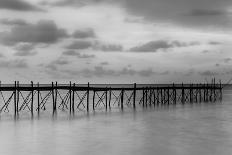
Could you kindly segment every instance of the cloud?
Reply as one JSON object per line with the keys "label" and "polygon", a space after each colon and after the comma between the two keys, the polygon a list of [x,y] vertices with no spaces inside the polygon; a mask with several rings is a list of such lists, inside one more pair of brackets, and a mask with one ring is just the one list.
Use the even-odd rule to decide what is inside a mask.
{"label": "cloud", "polygon": [[207,70],[206,71],[200,72],[198,73],[202,76],[213,76],[218,75],[218,73],[213,71]]}
{"label": "cloud", "polygon": [[225,58],[224,61],[224,63],[229,63],[232,59],[232,58]]}
{"label": "cloud", "polygon": [[220,42],[214,41],[210,41],[209,44],[212,45],[220,45],[222,43]]}
{"label": "cloud", "polygon": [[65,72],[69,74],[70,76],[74,76],[79,75],[86,77],[96,77],[113,76],[124,76],[128,75],[132,76],[133,75],[137,75],[145,77],[153,76],[152,75],[156,73],[151,70],[153,69],[136,70],[125,67],[120,70],[116,70],[104,68],[103,66],[96,66],[92,69],[90,69],[86,68],[78,71],[74,70],[63,70],[63,72]]}
{"label": "cloud", "polygon": [[21,51],[30,51],[34,49],[35,45],[34,44],[26,43],[22,43],[18,44],[15,48],[16,50]]}
{"label": "cloud", "polygon": [[224,10],[210,10],[196,9],[197,10],[193,10],[187,15],[192,16],[217,16],[226,15],[230,13]]}
{"label": "cloud", "polygon": [[47,20],[40,20],[37,24],[19,25],[15,26],[8,32],[0,32],[0,41],[2,44],[9,45],[15,45],[15,44],[24,42],[29,43],[40,43],[49,44],[56,43],[59,39],[67,37],[69,37],[64,29],[59,29],[54,22],[55,21]]}
{"label": "cloud", "polygon": [[0,0],[0,9],[5,9],[17,11],[44,11],[38,7],[27,2],[22,0]]}
{"label": "cloud", "polygon": [[104,66],[106,65],[108,65],[110,64],[106,61],[102,62],[99,64]]}
{"label": "cloud", "polygon": [[123,51],[123,47],[121,45],[115,44],[111,44],[99,43],[99,42],[95,44],[93,49],[103,51],[107,52],[105,51]]}
{"label": "cloud", "polygon": [[32,56],[37,54],[37,52],[33,51],[18,51],[13,55],[18,56]]}
{"label": "cloud", "polygon": [[28,65],[24,59],[16,59],[14,60],[4,60],[0,61],[0,68],[28,68]]}
{"label": "cloud", "polygon": [[68,56],[76,56],[76,57],[85,59],[86,58],[95,58],[95,55],[91,54],[82,54],[79,52],[77,52],[73,50],[68,50],[70,51],[65,51],[61,54]]}
{"label": "cloud", "polygon": [[[72,7],[79,7],[77,8],[82,7],[90,4],[94,4],[105,1],[106,3],[107,1],[108,0],[59,0],[54,2],[43,1],[41,4],[44,5],[52,6],[61,7],[67,6]],[[109,0],[108,1],[112,1],[113,0]]]}
{"label": "cloud", "polygon": [[95,38],[96,37],[95,32],[91,29],[86,29],[84,30],[76,30],[73,34],[72,36],[75,38],[83,39],[88,38]]}
{"label": "cloud", "polygon": [[227,18],[231,13],[228,12],[228,7],[232,5],[232,1],[228,0],[224,0],[220,1],[216,0],[142,0],[144,1],[138,0],[121,0],[120,2],[129,13],[130,14],[141,17],[144,17],[146,21],[154,22],[155,23],[159,22],[164,23],[169,23],[186,27],[196,28],[201,30],[205,28],[224,28],[231,29],[232,21],[231,23],[231,18]]}
{"label": "cloud", "polygon": [[71,45],[66,46],[67,49],[79,49],[77,50],[83,49],[81,50],[86,49],[87,49],[91,47],[92,46],[92,42],[88,41],[78,40],[80,41],[75,41],[70,44]]}
{"label": "cloud", "polygon": [[218,67],[221,65],[218,63],[216,63],[215,66]]}
{"label": "cloud", "polygon": [[152,41],[139,46],[133,47],[129,50],[131,51],[138,52],[155,52],[160,49],[164,49],[171,48],[172,46],[172,45],[165,41],[161,40],[157,41]]}
{"label": "cloud", "polygon": [[130,48],[129,51],[136,52],[156,52],[161,49],[165,50],[165,49],[177,47],[185,47],[198,45],[201,43],[197,42],[193,42],[187,43],[174,40],[176,41],[172,41],[170,42],[168,41],[162,40],[159,40],[155,41],[151,41],[147,43],[137,46]]}
{"label": "cloud", "polygon": [[21,19],[9,19],[3,18],[5,19],[0,19],[0,24],[12,26],[19,25],[27,25],[28,24],[25,20]]}

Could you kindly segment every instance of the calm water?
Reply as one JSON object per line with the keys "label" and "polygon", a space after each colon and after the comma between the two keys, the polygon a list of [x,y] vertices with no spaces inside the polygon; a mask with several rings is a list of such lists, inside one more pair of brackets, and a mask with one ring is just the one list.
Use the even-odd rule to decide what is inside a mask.
{"label": "calm water", "polygon": [[94,114],[71,117],[67,115],[55,118],[49,117],[45,117],[30,119],[27,117],[15,121],[11,119],[4,119],[0,120],[0,155],[13,155],[50,154],[62,155],[91,154],[107,155],[112,154],[118,155],[125,154],[130,154],[139,155],[143,154],[152,155],[156,154],[161,155],[195,155],[199,154],[210,155],[226,155],[231,154],[232,150],[232,93],[227,90],[224,94],[223,103],[210,103],[170,107],[162,107],[162,108],[139,110],[135,112],[129,109],[123,112],[118,111],[106,112],[98,112]]}

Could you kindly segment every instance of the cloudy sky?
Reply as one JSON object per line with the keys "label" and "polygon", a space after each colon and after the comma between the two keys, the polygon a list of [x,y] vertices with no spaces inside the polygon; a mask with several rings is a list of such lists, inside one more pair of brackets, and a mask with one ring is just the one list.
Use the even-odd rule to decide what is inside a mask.
{"label": "cloudy sky", "polygon": [[7,0],[0,0],[0,73],[2,82],[6,83],[18,80],[25,83],[31,80],[38,81],[46,83],[52,81],[66,82],[71,81],[79,83],[84,83],[88,82],[95,83],[161,83],[184,82],[203,82],[213,77],[227,81],[232,77],[232,55],[231,51],[232,47],[232,0],[226,0],[124,0]]}

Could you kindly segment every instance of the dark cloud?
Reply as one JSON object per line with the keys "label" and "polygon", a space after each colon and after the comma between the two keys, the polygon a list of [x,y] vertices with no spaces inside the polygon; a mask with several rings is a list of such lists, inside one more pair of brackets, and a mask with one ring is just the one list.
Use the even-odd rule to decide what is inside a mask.
{"label": "dark cloud", "polygon": [[4,60],[0,61],[0,67],[3,68],[28,68],[28,66],[27,62],[23,59],[16,59],[14,60]]}
{"label": "dark cloud", "polygon": [[27,2],[22,0],[0,0],[0,9],[5,9],[19,11],[44,11],[38,7]]}
{"label": "dark cloud", "polygon": [[212,45],[220,45],[222,43],[220,42],[214,41],[210,41],[209,44]]}
{"label": "dark cloud", "polygon": [[96,37],[95,32],[91,29],[86,29],[84,30],[76,30],[73,34],[72,36],[75,38],[83,39],[86,38],[95,38]]}
{"label": "dark cloud", "polygon": [[165,49],[177,47],[185,47],[198,45],[201,43],[196,42],[184,43],[186,42],[174,41],[170,42],[163,40],[159,40],[157,41],[151,41],[147,43],[134,47],[130,48],[129,51],[140,52],[156,52],[161,49],[165,50]]}
{"label": "dark cloud", "polygon": [[89,58],[95,58],[95,55],[91,54],[83,54],[79,52],[77,52],[73,50],[68,50],[70,51],[66,51],[62,53],[63,55],[70,56],[76,56],[78,58],[84,58],[82,59]]}
{"label": "dark cloud", "polygon": [[102,62],[99,64],[104,66],[106,65],[108,65],[110,64],[106,61]]}
{"label": "dark cloud", "polygon": [[95,50],[106,51],[123,51],[123,47],[120,45],[115,44],[111,44],[97,43],[94,47]]}
{"label": "dark cloud", "polygon": [[64,29],[59,29],[53,21],[49,20],[42,20],[37,23],[38,24],[19,25],[13,27],[10,32],[1,32],[0,35],[0,40],[3,44],[8,45],[14,45],[18,43],[24,42],[29,43],[40,43],[51,44],[56,42],[60,39],[62,38],[69,37]]}
{"label": "dark cloud", "polygon": [[232,59],[232,58],[226,58],[222,61],[224,61],[224,63],[229,63]]}
{"label": "dark cloud", "polygon": [[165,49],[170,48],[173,46],[166,41],[160,40],[158,41],[152,41],[142,45],[134,47],[131,48],[130,51],[139,52],[155,52],[160,49]]}
{"label": "dark cloud", "polygon": [[95,58],[95,55],[91,54],[80,54],[76,57],[83,59],[91,58]]}
{"label": "dark cloud", "polygon": [[232,24],[230,18],[227,18],[228,15],[227,8],[232,5],[232,0],[193,0],[154,0],[125,0],[126,7],[129,12],[135,15],[142,16],[149,20],[156,22],[158,21],[165,22],[169,22],[180,25],[190,27],[204,28],[207,27],[216,27],[221,28],[225,27],[229,28]]}
{"label": "dark cloud", "polygon": [[13,25],[11,26],[20,25],[27,25],[28,24],[25,20],[21,19],[0,19],[0,24],[7,25],[11,25],[9,26]]}
{"label": "dark cloud", "polygon": [[213,71],[208,70],[206,71],[200,72],[198,73],[202,76],[213,76],[218,75],[218,73]]}
{"label": "dark cloud", "polygon": [[72,50],[67,50],[69,51],[65,51],[61,54],[69,56],[74,56],[78,55],[76,51]]}
{"label": "dark cloud", "polygon": [[211,51],[207,50],[203,50],[202,53],[205,53],[203,54],[208,53]]}
{"label": "dark cloud", "polygon": [[62,65],[66,65],[70,63],[68,60],[60,58],[58,58],[58,59],[52,62],[51,64]]}
{"label": "dark cloud", "polygon": [[218,67],[221,65],[218,63],[216,63],[215,66]]}
{"label": "dark cloud", "polygon": [[75,41],[69,45],[65,47],[68,49],[79,49],[77,50],[83,49],[87,49],[91,47],[92,46],[92,42],[88,41],[78,40],[80,41]]}
{"label": "dark cloud", "polygon": [[192,16],[217,16],[226,15],[230,13],[224,10],[207,10],[195,9],[197,10],[193,10],[187,15]]}
{"label": "dark cloud", "polygon": [[224,28],[231,29],[232,23],[230,16],[232,12],[228,12],[228,8],[232,5],[232,0],[116,0],[118,1],[110,0],[83,0],[79,1],[75,0],[61,0],[54,3],[46,3],[54,6],[58,6],[63,7],[63,6],[78,7],[100,3],[109,3],[121,6],[126,9],[128,13],[145,19],[145,21],[154,22],[169,23],[189,27],[202,29],[207,28]]}

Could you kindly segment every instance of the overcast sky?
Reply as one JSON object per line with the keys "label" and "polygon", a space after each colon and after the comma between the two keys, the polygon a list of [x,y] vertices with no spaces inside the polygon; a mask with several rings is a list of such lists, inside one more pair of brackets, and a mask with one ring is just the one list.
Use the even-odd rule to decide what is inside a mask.
{"label": "overcast sky", "polygon": [[66,82],[71,81],[79,83],[84,83],[88,82],[95,83],[158,83],[203,82],[213,77],[227,81],[232,77],[232,55],[231,51],[232,47],[232,0],[48,0],[0,0],[0,76],[3,83],[8,83],[18,79],[20,82],[38,81],[46,83],[52,81]]}

